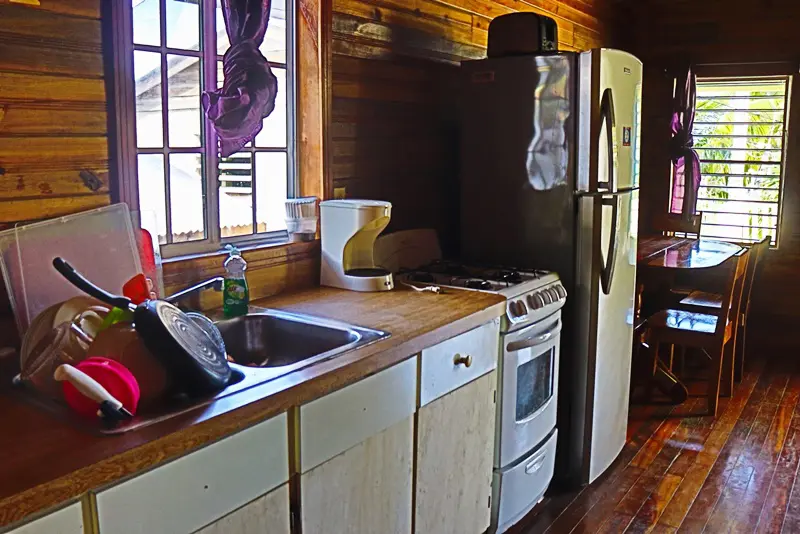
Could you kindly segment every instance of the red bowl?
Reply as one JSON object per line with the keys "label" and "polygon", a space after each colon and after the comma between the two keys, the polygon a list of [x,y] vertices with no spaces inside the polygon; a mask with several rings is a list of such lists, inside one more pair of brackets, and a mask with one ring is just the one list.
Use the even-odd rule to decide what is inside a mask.
{"label": "red bowl", "polygon": [[[117,361],[102,357],[91,357],[77,364],[76,368],[83,372],[98,382],[113,396],[122,403],[126,409],[135,414],[137,409],[140,396],[139,384],[133,374],[124,366]],[[63,391],[66,402],[76,413],[86,417],[97,417],[98,403],[80,393],[70,382],[63,382]]]}

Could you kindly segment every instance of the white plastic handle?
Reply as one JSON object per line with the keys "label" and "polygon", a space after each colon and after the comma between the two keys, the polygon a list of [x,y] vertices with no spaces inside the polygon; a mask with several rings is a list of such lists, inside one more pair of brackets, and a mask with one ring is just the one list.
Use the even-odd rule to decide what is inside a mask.
{"label": "white plastic handle", "polygon": [[80,393],[99,404],[105,402],[109,402],[115,409],[119,409],[123,405],[115,398],[98,382],[84,372],[69,364],[63,364],[56,368],[54,375],[55,380],[60,382],[67,381],[71,383]]}

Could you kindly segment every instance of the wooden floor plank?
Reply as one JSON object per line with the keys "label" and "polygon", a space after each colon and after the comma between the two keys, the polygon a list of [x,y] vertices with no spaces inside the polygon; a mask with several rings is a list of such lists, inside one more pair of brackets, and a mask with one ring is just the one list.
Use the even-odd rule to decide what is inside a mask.
{"label": "wooden floor plank", "polygon": [[631,407],[627,442],[622,454],[605,475],[594,484],[561,498],[549,497],[554,508],[538,512],[536,521],[514,534],[620,532],[635,533],[800,532],[800,485],[796,482],[800,467],[800,360],[786,357],[769,359],[748,356],[746,372],[730,398],[722,398],[717,418],[702,415],[706,399],[696,396],[699,384],[689,383],[691,399],[674,410],[658,405]]}
{"label": "wooden floor plank", "polygon": [[765,497],[764,502],[757,525],[756,532],[762,533],[773,532],[780,532],[782,527],[789,503],[790,494],[796,477],[800,460],[800,414],[795,411],[781,454],[776,467],[770,487]]}

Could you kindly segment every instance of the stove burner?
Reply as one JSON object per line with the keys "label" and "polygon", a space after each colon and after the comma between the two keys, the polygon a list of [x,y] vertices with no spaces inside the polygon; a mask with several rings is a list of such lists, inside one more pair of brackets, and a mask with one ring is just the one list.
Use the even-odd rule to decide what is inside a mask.
{"label": "stove burner", "polygon": [[475,279],[469,279],[463,282],[464,287],[471,289],[484,290],[491,290],[492,288],[491,283],[485,280]]}
{"label": "stove burner", "polygon": [[523,282],[523,278],[520,272],[516,270],[501,270],[494,272],[490,272],[485,278],[499,282],[504,283],[508,286],[515,285]]}

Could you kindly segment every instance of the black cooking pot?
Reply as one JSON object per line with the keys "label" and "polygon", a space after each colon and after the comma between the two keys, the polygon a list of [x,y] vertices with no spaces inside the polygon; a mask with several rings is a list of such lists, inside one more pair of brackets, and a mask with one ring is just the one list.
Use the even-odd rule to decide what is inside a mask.
{"label": "black cooking pot", "polygon": [[127,297],[113,295],[91,283],[62,258],[54,258],[53,267],[74,285],[94,298],[121,309],[131,310],[134,315],[134,327],[149,351],[164,364],[176,384],[189,395],[200,396],[219,391],[229,384],[232,373],[224,349],[217,344],[208,328],[193,320],[172,304],[161,300],[148,300],[136,306]]}

